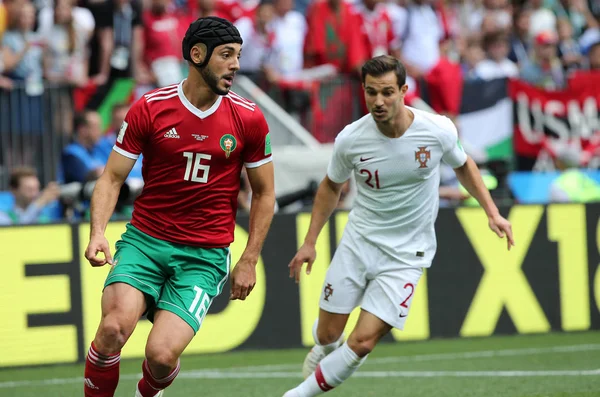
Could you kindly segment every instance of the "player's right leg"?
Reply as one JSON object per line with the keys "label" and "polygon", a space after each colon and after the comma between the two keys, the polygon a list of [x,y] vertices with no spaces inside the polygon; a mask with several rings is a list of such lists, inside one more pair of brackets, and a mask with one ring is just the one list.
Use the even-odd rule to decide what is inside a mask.
{"label": "player's right leg", "polygon": [[321,360],[336,349],[342,345],[344,337],[343,332],[351,311],[360,304],[367,284],[364,262],[361,258],[360,237],[347,228],[328,269],[321,293],[319,317],[313,328],[313,334],[315,345],[307,355],[303,365],[303,376],[306,378],[313,373]]}
{"label": "player's right leg", "polygon": [[110,284],[104,291],[102,298],[102,318],[95,337],[89,349],[86,360],[84,389],[86,397],[112,397],[118,384],[119,376],[120,351],[133,331],[139,319],[146,309],[145,297],[140,291],[129,285],[122,283]]}
{"label": "player's right leg", "polygon": [[147,309],[147,304],[154,305],[157,301],[166,278],[157,262],[162,260],[171,253],[168,245],[143,233],[129,224],[127,230],[116,244],[115,263],[107,276],[102,299],[102,317],[95,338],[90,347],[86,361],[84,390],[86,397],[113,397],[119,378],[119,369],[120,351],[132,333],[138,321]]}

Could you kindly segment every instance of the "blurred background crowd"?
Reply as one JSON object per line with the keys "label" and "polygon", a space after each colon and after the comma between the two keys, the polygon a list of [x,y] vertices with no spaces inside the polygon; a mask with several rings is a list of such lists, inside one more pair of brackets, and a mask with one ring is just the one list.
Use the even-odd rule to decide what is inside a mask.
{"label": "blurred background crowd", "polygon": [[[484,122],[471,129],[464,115],[498,85],[509,99],[513,79],[549,94],[570,92],[570,80],[576,75],[581,86],[600,88],[600,6],[600,0],[262,0],[0,0],[0,190],[0,224],[23,224],[85,218],[93,181],[100,175],[130,104],[150,89],[180,82],[187,74],[181,54],[181,40],[190,22],[199,17],[213,15],[233,20],[244,40],[240,72],[270,96],[321,144],[330,144],[343,126],[366,113],[360,89],[359,70],[365,59],[382,54],[393,54],[407,66],[409,89],[407,103],[450,116],[465,137],[465,147],[484,169],[487,184],[499,201],[520,202],[510,181],[510,173],[553,171],[547,201],[600,201],[599,179],[596,173],[600,125],[597,102],[582,108],[588,124],[577,123],[563,110],[554,112],[560,120],[568,120],[568,137],[560,136],[529,157],[511,148],[496,156],[476,142],[494,139],[499,132]],[[280,208],[308,208],[316,185],[312,180],[279,198]],[[443,172],[440,195],[446,205],[469,204],[469,196],[451,177],[452,172]],[[130,216],[131,199],[143,184],[139,160],[129,179],[118,209],[119,216]],[[243,177],[239,210],[247,211],[250,192],[247,182]],[[532,123],[545,136],[556,137],[551,124],[540,127],[532,107]],[[513,134],[513,104],[519,101],[515,97],[503,119]],[[530,178],[520,183],[532,187]]]}

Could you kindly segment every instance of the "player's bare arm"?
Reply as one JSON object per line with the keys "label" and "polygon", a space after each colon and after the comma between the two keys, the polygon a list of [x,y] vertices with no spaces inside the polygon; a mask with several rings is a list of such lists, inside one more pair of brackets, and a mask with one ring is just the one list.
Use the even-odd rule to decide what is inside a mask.
{"label": "player's bare arm", "polygon": [[234,300],[236,299],[245,300],[252,290],[256,282],[256,276],[255,267],[259,257],[265,239],[273,217],[275,204],[274,175],[274,170],[273,163],[270,162],[258,167],[247,169],[248,180],[252,189],[252,195],[250,212],[249,233],[248,241],[245,249],[239,261],[232,272],[231,277],[231,294],[230,299]]}
{"label": "player's bare arm", "polygon": [[[103,173],[98,180],[95,186],[91,201],[91,222],[90,241],[85,253],[85,256],[92,266],[102,266],[108,263],[112,264],[112,257],[109,244],[104,234],[107,225],[116,205],[120,190],[135,163],[136,159],[131,159],[113,151],[109,158]],[[99,252],[104,253],[104,258],[98,257]]]}
{"label": "player's bare arm", "polygon": [[475,197],[486,213],[489,220],[489,226],[498,236],[502,238],[506,236],[507,240],[507,247],[509,251],[514,244],[511,223],[500,215],[498,209],[492,199],[490,194],[485,185],[478,168],[474,161],[468,156],[466,163],[462,166],[454,170],[459,181],[467,190],[471,196]]}
{"label": "player's bare arm", "polygon": [[310,226],[303,244],[289,265],[290,271],[290,278],[295,278],[296,283],[299,283],[301,269],[303,264],[307,263],[306,274],[310,274],[316,255],[315,245],[319,234],[327,221],[337,206],[344,183],[337,183],[325,176],[318,189],[316,194],[312,212]]}

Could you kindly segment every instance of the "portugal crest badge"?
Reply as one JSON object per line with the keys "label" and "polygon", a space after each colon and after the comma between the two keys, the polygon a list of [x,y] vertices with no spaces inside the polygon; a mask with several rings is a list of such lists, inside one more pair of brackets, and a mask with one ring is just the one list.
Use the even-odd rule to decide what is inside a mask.
{"label": "portugal crest badge", "polygon": [[237,143],[236,139],[233,135],[229,134],[226,134],[221,137],[220,141],[220,145],[223,151],[225,152],[226,158],[229,158],[231,153],[236,149]]}
{"label": "portugal crest badge", "polygon": [[428,168],[427,163],[430,159],[431,158],[431,154],[429,150],[426,150],[428,146],[418,147],[419,151],[415,151],[415,161],[418,161],[420,165],[419,168]]}

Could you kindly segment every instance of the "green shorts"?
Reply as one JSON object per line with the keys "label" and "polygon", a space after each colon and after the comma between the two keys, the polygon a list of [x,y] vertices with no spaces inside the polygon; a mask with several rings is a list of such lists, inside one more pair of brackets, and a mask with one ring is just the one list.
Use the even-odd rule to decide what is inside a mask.
{"label": "green shorts", "polygon": [[114,258],[116,264],[108,274],[104,287],[114,283],[124,282],[143,292],[146,297],[148,309],[147,316],[149,320],[153,321],[155,310],[160,309],[170,311],[184,320],[197,332],[215,297],[221,293],[228,276],[230,264],[229,248],[202,248],[172,243],[149,236],[128,223],[125,231],[117,243]]}

